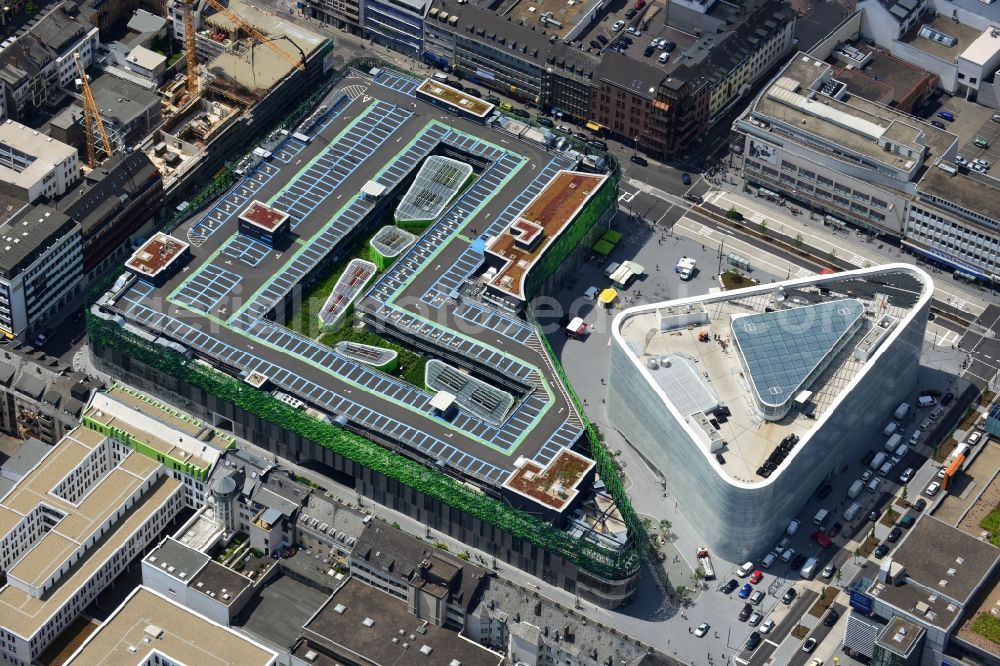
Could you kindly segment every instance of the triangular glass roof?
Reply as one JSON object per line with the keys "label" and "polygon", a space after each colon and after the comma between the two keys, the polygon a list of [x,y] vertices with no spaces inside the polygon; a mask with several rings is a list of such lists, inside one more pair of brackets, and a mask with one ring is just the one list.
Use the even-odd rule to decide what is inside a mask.
{"label": "triangular glass roof", "polygon": [[745,368],[749,371],[751,384],[761,404],[776,407],[783,404],[803,390],[814,369],[826,365],[827,357],[840,350],[838,342],[855,330],[856,323],[864,315],[865,307],[858,299],[846,298],[816,304],[734,317],[731,325],[733,336]]}

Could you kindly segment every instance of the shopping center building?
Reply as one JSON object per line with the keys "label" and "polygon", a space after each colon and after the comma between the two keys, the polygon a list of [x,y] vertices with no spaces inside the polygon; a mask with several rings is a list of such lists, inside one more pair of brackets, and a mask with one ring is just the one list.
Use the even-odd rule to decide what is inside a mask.
{"label": "shopping center building", "polygon": [[630,308],[618,314],[613,324],[607,408],[612,423],[666,480],[666,489],[686,515],[697,520],[708,546],[730,561],[743,561],[777,538],[806,500],[846,462],[861,456],[892,416],[893,409],[915,388],[932,289],[930,276],[908,264],[891,265],[805,278]]}

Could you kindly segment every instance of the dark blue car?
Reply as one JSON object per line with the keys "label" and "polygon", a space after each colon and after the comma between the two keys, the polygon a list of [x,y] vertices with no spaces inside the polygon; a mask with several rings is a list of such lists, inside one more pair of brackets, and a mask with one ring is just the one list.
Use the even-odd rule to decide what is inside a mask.
{"label": "dark blue car", "polygon": [[752,585],[746,582],[740,589],[738,595],[740,599],[747,599],[753,591]]}

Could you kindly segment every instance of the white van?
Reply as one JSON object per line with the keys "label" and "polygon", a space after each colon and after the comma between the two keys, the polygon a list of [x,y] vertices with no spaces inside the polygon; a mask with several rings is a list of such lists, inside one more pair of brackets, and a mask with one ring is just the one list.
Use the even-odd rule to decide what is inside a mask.
{"label": "white van", "polygon": [[909,452],[909,446],[905,444],[901,444],[895,451],[893,457],[901,461]]}
{"label": "white van", "polygon": [[868,483],[866,487],[868,492],[874,494],[878,489],[882,482],[882,478],[878,477],[873,477]]}
{"label": "white van", "polygon": [[777,558],[776,552],[770,552],[766,555],[765,555],[761,562],[761,567],[768,570]]}
{"label": "white van", "polygon": [[814,517],[813,521],[814,525],[822,527],[827,519],[829,515],[829,511],[825,509],[820,509]]}
{"label": "white van", "polygon": [[898,427],[898,423],[896,421],[892,421],[887,424],[883,430],[883,434],[887,437],[891,436],[897,431]]}
{"label": "white van", "polygon": [[917,402],[918,407],[923,408],[931,407],[937,403],[936,399],[931,396],[923,395],[925,396],[919,396]]}
{"label": "white van", "polygon": [[877,470],[884,464],[888,457],[887,453],[883,452],[879,452],[873,458],[869,465],[870,469]]}
{"label": "white van", "polygon": [[904,402],[899,405],[894,412],[894,416],[896,420],[902,420],[908,413],[910,409],[910,405]]}
{"label": "white van", "polygon": [[433,77],[436,81],[447,84],[448,82],[448,77],[446,74],[439,72],[434,72]]}
{"label": "white van", "polygon": [[886,442],[884,447],[886,451],[890,452],[896,449],[898,445],[902,442],[902,434],[897,432],[890,436]]}
{"label": "white van", "polygon": [[794,536],[798,529],[800,525],[800,521],[797,519],[792,519],[789,523],[786,529],[786,534],[789,536]]}
{"label": "white van", "polygon": [[887,476],[892,469],[894,467],[895,463],[891,461],[887,461],[879,468],[878,474],[883,477]]}
{"label": "white van", "polygon": [[849,488],[847,492],[847,496],[851,499],[855,499],[860,494],[864,487],[864,482],[860,480],[855,480]]}
{"label": "white van", "polygon": [[600,292],[600,291],[597,287],[591,286],[584,293],[585,298],[589,300],[595,300]]}
{"label": "white van", "polygon": [[800,571],[800,576],[804,579],[812,579],[815,575],[818,564],[818,560],[815,558],[809,558]]}
{"label": "white van", "polygon": [[854,502],[843,512],[842,516],[844,520],[849,521],[853,520],[858,514],[862,507],[860,503]]}

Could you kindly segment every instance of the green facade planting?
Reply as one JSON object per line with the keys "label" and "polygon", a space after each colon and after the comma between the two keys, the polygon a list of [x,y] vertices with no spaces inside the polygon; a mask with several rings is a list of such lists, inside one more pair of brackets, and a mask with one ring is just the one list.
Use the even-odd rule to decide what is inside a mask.
{"label": "green facade planting", "polygon": [[[564,531],[471,488],[448,476],[352,433],[295,409],[276,399],[233,378],[126,331],[116,324],[96,316],[87,311],[88,334],[94,343],[109,348],[217,397],[360,465],[424,494],[429,497],[569,561],[581,569],[610,580],[630,578],[638,572],[641,559],[641,523],[630,541],[631,546],[623,551],[611,552],[571,536]],[[611,470],[611,475],[604,479],[615,499],[625,502],[624,515],[634,516],[612,464],[597,439],[591,434],[592,445],[599,470]]]}
{"label": "green facade planting", "polygon": [[82,423],[87,427],[127,445],[133,450],[166,465],[171,469],[182,473],[202,482],[206,481],[211,469],[208,467],[202,467],[183,461],[161,452],[124,430],[105,425],[85,415]]}
{"label": "green facade planting", "polygon": [[529,299],[539,293],[548,278],[555,273],[570,254],[577,248],[593,227],[609,208],[614,206],[618,193],[618,172],[610,174],[599,189],[587,203],[572,222],[545,251],[528,273],[523,294]]}

